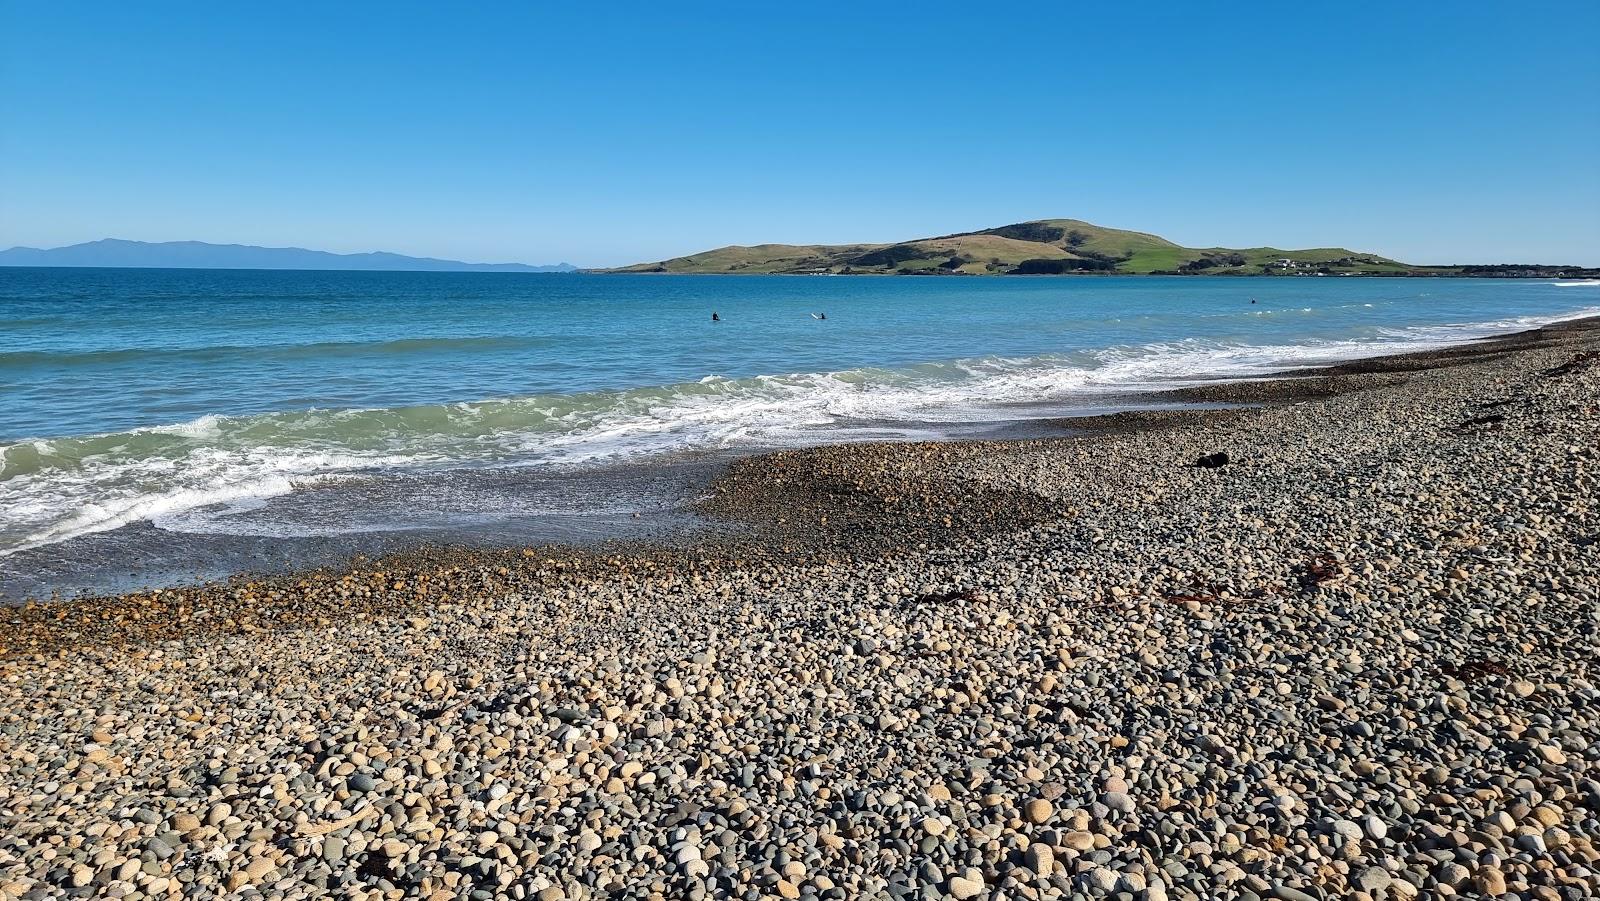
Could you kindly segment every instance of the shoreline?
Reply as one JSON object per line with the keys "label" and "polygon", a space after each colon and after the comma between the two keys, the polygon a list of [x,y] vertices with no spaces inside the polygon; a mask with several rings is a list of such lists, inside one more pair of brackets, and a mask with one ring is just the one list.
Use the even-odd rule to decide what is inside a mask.
{"label": "shoreline", "polygon": [[[678,549],[697,540],[713,542],[729,530],[749,527],[737,514],[732,524],[708,516],[693,496],[707,493],[722,473],[739,460],[785,454],[794,448],[774,447],[705,452],[544,474],[516,470],[452,471],[395,477],[395,484],[425,504],[428,489],[460,495],[463,487],[450,481],[488,476],[526,484],[507,488],[535,509],[470,525],[440,525],[304,534],[165,531],[145,520],[18,552],[23,565],[43,574],[26,577],[12,560],[9,579],[0,579],[0,608],[33,603],[104,602],[122,597],[288,581],[375,566],[415,567],[432,554],[458,561],[473,553],[491,555],[531,548],[538,554],[634,553],[657,538]],[[1110,429],[1123,431],[1233,416],[1236,408],[1337,394],[1351,390],[1364,379],[1375,385],[1394,382],[1398,374],[1481,357],[1489,347],[1508,349],[1526,345],[1529,336],[1588,323],[1596,317],[1578,317],[1514,333],[1475,338],[1459,344],[1284,369],[1253,376],[1227,376],[1178,388],[1147,388],[1102,396],[1095,405],[1112,411],[1038,417],[1025,415],[1006,421],[945,424],[950,433],[934,439],[835,441],[800,446],[801,453],[850,444],[904,446],[1088,436]],[[566,482],[574,492],[614,494],[629,509],[571,513],[560,486]],[[69,577],[75,558],[100,560],[91,575]],[[315,508],[322,493],[341,490],[335,485],[294,495]]]}
{"label": "shoreline", "polygon": [[1006,272],[980,273],[923,270],[911,271],[785,272],[707,270],[703,271],[668,271],[620,268],[581,268],[573,271],[577,274],[613,276],[650,276],[829,277],[927,277],[1043,279],[1054,278],[1114,278],[1118,277],[1191,279],[1243,278],[1248,279],[1295,279],[1318,278],[1355,279],[1466,279],[1520,281],[1589,281],[1596,277],[1587,273],[1600,270],[1558,266],[1546,267],[1556,271],[1579,273],[1571,276],[1555,274],[1500,274],[1429,271],[1424,267],[1415,271],[1393,272],[1353,272],[1324,275],[1313,273],[1180,272],[1172,271],[1134,272],[1088,270],[1051,273],[1024,273]]}
{"label": "shoreline", "polygon": [[[856,899],[1280,899],[1587,898],[1600,891],[1600,471],[1600,322],[1588,320],[1444,353],[1432,369],[1401,360],[1253,387],[1208,386],[1259,405],[1206,415],[1106,416],[1088,436],[927,444],[835,445],[737,460],[717,483],[708,511],[747,525],[714,543],[591,552],[442,550],[359,570],[6,609],[0,658],[0,898],[213,896],[471,899],[710,898]],[[1219,450],[1230,457],[1220,469],[1192,465]]]}
{"label": "shoreline", "polygon": [[[278,350],[249,351],[236,373],[156,412],[138,400],[139,369],[163,380],[218,351],[208,336],[170,360],[140,351],[109,361],[23,354],[24,397],[39,400],[14,414],[7,435],[77,435],[9,445],[0,502],[6,509],[0,605],[27,598],[104,596],[226,578],[340,567],[360,553],[373,558],[422,545],[517,546],[645,536],[662,503],[639,504],[578,471],[603,462],[622,481],[627,458],[640,467],[730,445],[739,453],[822,442],[1032,437],[1049,431],[1028,421],[1153,404],[1136,393],[1359,353],[1393,352],[1593,311],[1574,293],[1539,285],[1513,289],[1486,284],[1423,292],[1351,286],[1169,285],[1140,289],[962,291],[858,290],[774,290],[777,306],[727,307],[745,292],[705,290],[736,320],[769,323],[789,337],[764,349],[761,328],[705,329],[697,301],[664,292],[593,286],[601,298],[552,326],[584,333],[614,301],[638,304],[641,343],[619,334],[590,361],[556,368],[580,374],[529,382],[513,364],[534,345],[458,337],[411,339],[409,325],[373,341],[335,330],[333,343],[293,339]],[[606,389],[610,364],[629,365],[652,334],[676,331],[713,354],[705,365],[650,365]],[[875,325],[931,303],[938,327],[920,339],[939,348],[905,348],[881,356],[869,348]],[[532,323],[515,313],[520,301],[551,293],[526,289],[492,294],[489,329],[518,335]],[[437,367],[418,390],[375,374],[406,361],[461,360],[472,371]],[[57,390],[44,375],[59,364],[101,387],[44,403]],[[228,290],[289,297],[296,280],[246,280]],[[304,405],[279,395],[301,396],[281,363],[290,357],[310,364]],[[804,310],[834,304],[833,324],[816,323]],[[1170,341],[1193,310],[1192,340]],[[977,331],[947,327],[967,314],[982,321]],[[360,364],[346,379],[337,370],[351,354]],[[703,372],[725,370],[729,377],[704,383]],[[1037,333],[1061,328],[1060,341]]]}
{"label": "shoreline", "polygon": [[[615,560],[628,559],[650,568],[673,565],[700,569],[757,562],[767,565],[896,553],[928,541],[997,537],[1065,514],[1031,497],[1002,497],[989,490],[929,475],[986,446],[1096,440],[1108,436],[1225,423],[1275,405],[1301,403],[1402,384],[1408,374],[1499,359],[1518,351],[1558,345],[1564,340],[1600,331],[1600,317],[1586,317],[1448,346],[1282,370],[1256,378],[1240,378],[1129,395],[1159,405],[1084,416],[1023,420],[997,425],[992,438],[959,438],[930,441],[848,442],[724,455],[709,462],[642,464],[643,470],[691,467],[703,472],[687,481],[702,498],[672,512],[695,519],[654,539],[604,538],[593,542],[522,545],[422,544],[390,553],[349,555],[342,564],[264,572],[239,572],[211,581],[147,586],[121,593],[14,599],[11,609],[49,605],[60,618],[62,606],[99,608],[174,604],[181,618],[197,599],[215,603],[219,595],[251,604],[261,592],[282,595],[285,586],[301,588],[360,580],[425,581],[469,567],[516,570],[531,586],[561,585],[578,573],[602,579]],[[363,594],[357,615],[379,614],[387,601],[397,614],[427,605],[425,598],[389,597],[375,604]],[[982,522],[945,523],[945,510],[967,506],[985,510]],[[330,608],[318,605],[320,622],[351,597],[340,594]],[[74,613],[85,623],[104,614]],[[859,473],[875,473],[872,486]],[[525,561],[555,561],[531,567]]]}

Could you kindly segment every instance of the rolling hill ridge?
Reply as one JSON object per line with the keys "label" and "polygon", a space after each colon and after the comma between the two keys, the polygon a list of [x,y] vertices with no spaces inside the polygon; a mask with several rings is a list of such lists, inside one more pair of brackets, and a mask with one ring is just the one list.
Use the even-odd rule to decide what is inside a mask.
{"label": "rolling hill ridge", "polygon": [[1017,223],[989,229],[884,244],[731,246],[673,259],[599,271],[684,273],[899,274],[1027,275],[1068,273],[1282,275],[1321,274],[1404,274],[1417,268],[1384,257],[1338,248],[1287,250],[1270,247],[1244,248],[1187,248],[1153,234],[1105,227],[1074,219],[1048,219]]}

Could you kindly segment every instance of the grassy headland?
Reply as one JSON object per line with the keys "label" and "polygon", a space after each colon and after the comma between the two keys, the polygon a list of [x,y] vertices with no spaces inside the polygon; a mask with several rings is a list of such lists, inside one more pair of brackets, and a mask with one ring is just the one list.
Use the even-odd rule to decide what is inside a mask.
{"label": "grassy headland", "polygon": [[1274,247],[1236,248],[1190,248],[1149,233],[1104,227],[1076,219],[1050,219],[1018,223],[984,230],[881,244],[809,245],[770,244],[729,246],[682,257],[598,271],[633,273],[1009,275],[1072,274],[1296,275],[1433,276],[1470,275],[1556,277],[1585,277],[1598,271],[1562,266],[1419,266],[1339,247],[1289,250]]}

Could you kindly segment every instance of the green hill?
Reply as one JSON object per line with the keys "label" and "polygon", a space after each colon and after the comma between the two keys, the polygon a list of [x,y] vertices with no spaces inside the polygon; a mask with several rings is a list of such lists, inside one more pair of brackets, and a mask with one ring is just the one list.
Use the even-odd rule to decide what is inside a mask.
{"label": "green hill", "polygon": [[904,274],[1060,274],[1064,273],[1181,274],[1400,274],[1415,268],[1383,257],[1337,248],[1286,250],[1274,248],[1186,248],[1152,234],[1104,227],[1071,218],[1023,222],[984,230],[886,244],[730,246],[678,258],[602,271],[625,272],[791,274],[849,273]]}

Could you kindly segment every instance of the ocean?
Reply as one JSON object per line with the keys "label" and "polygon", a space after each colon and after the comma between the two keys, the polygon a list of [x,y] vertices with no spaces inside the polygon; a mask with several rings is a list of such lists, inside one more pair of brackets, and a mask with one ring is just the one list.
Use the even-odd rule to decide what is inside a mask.
{"label": "ocean", "polygon": [[111,589],[381,551],[419,540],[574,540],[625,533],[642,512],[655,524],[682,514],[712,460],[751,450],[845,440],[898,440],[981,434],[1022,421],[1138,405],[1138,393],[1219,377],[1251,377],[1293,366],[1432,347],[1600,312],[1600,290],[1544,282],[1450,279],[1073,277],[1040,278],[712,276],[0,268],[0,596]]}

